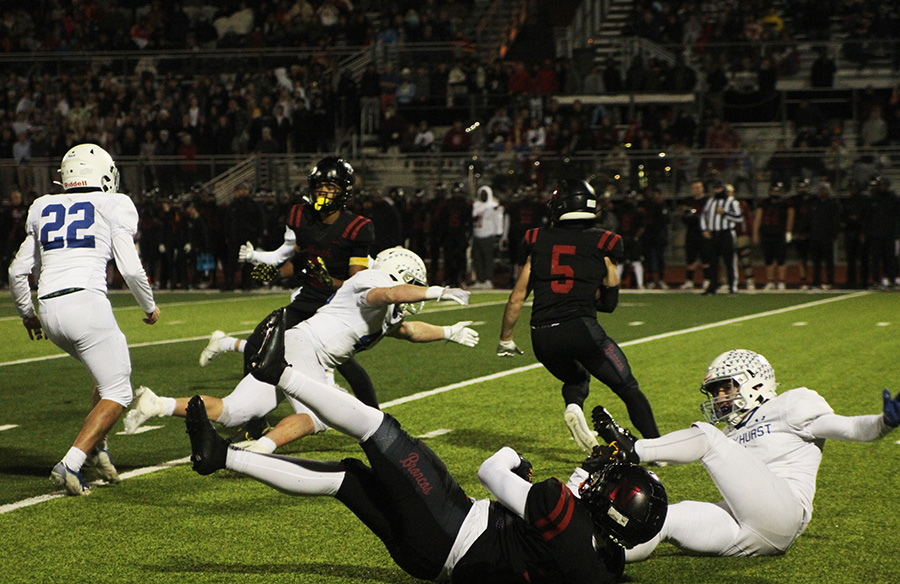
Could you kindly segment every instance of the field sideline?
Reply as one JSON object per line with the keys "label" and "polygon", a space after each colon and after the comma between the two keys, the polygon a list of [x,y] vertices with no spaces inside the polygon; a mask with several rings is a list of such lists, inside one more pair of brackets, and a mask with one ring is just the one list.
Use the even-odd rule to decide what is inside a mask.
{"label": "field sideline", "polygon": [[[59,358],[51,343],[31,343],[6,299],[0,303],[0,331],[8,340],[0,353],[0,427],[17,426],[0,432],[0,525],[9,544],[0,551],[0,576],[5,582],[69,580],[98,582],[169,581],[414,582],[394,566],[378,542],[335,501],[291,498],[237,476],[197,477],[184,463],[189,450],[181,419],[150,420],[157,430],[134,436],[112,436],[111,447],[125,485],[96,488],[89,498],[56,497],[47,478],[50,468],[71,442],[84,415],[90,382],[77,361]],[[699,381],[707,364],[719,352],[739,345],[768,355],[784,388],[806,385],[822,393],[839,414],[879,412],[878,392],[883,385],[897,390],[896,348],[900,345],[900,307],[894,294],[789,294],[707,298],[678,294],[624,294],[618,310],[600,321],[625,350],[664,431],[684,427],[697,417]],[[473,474],[480,462],[503,444],[512,446],[534,461],[536,479],[565,475],[581,457],[562,425],[558,384],[534,361],[524,319],[515,336],[527,355],[512,361],[493,356],[505,293],[474,293],[472,307],[441,307],[423,312],[420,319],[444,325],[463,319],[476,321],[482,342],[475,350],[448,344],[411,345],[390,340],[359,358],[374,380],[382,402],[414,435],[424,435],[472,497],[487,495]],[[896,549],[896,497],[859,497],[862,492],[897,493],[899,434],[873,444],[829,444],[820,475],[815,517],[808,530],[784,557],[752,559],[691,558],[666,545],[651,560],[628,567],[629,579],[640,582],[898,582],[898,571],[879,549]],[[165,326],[144,327],[130,298],[113,297],[119,322],[131,342],[135,384],[146,384],[163,395],[227,394],[239,374],[238,357],[227,354],[203,370],[195,362],[210,330],[224,326],[248,332],[265,312],[283,303],[283,296],[259,295],[249,298],[159,295]],[[712,499],[716,492],[698,464],[659,469],[673,501],[685,498]],[[290,445],[284,452],[314,458],[362,457],[360,450],[343,436],[331,432]],[[601,402],[625,422],[624,407],[602,385],[594,383],[586,409]],[[96,560],[111,546],[118,551],[115,567]],[[228,300],[225,324],[220,300]],[[73,539],[72,525],[84,537]]]}

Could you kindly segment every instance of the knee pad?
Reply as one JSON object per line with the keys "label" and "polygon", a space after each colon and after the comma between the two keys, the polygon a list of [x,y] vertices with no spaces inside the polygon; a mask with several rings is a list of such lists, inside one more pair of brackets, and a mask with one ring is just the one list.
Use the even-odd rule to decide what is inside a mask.
{"label": "knee pad", "polygon": [[104,388],[98,387],[98,393],[101,399],[112,401],[121,405],[125,408],[129,406],[133,399],[133,391],[129,381],[127,379],[112,386]]}

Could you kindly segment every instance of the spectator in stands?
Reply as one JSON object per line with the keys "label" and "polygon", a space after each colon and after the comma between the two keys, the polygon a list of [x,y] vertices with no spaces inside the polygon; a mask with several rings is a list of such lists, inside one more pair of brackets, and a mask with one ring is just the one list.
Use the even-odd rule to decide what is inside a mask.
{"label": "spectator in stands", "polygon": [[838,69],[834,60],[831,56],[827,47],[819,47],[817,50],[817,58],[812,64],[810,70],[810,85],[814,88],[832,88],[834,85],[835,75]]}
{"label": "spectator in stands", "polygon": [[442,149],[444,152],[457,153],[464,153],[468,151],[472,145],[471,137],[464,127],[462,120],[457,119],[453,121],[452,127],[447,130],[442,140]]}
{"label": "spectator in stands", "polygon": [[877,147],[886,145],[888,137],[888,128],[887,123],[883,117],[881,107],[874,107],[869,111],[867,119],[861,125],[859,133],[859,140],[861,144],[869,144],[870,146]]}

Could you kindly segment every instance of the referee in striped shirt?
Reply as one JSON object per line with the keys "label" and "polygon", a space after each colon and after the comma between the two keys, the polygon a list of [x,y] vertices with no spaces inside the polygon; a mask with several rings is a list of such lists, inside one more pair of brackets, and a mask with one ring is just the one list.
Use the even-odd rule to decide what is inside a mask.
{"label": "referee in striped shirt", "polygon": [[718,286],[719,262],[721,258],[725,266],[730,294],[737,294],[737,287],[735,261],[735,226],[743,221],[743,218],[738,201],[726,190],[723,181],[715,180],[712,185],[712,193],[705,203],[700,219],[701,227],[706,244],[707,266],[706,278],[709,284],[703,295],[714,295]]}

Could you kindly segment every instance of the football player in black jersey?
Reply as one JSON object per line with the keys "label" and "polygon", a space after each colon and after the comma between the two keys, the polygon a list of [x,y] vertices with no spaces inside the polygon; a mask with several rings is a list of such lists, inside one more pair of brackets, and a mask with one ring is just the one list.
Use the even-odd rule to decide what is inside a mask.
{"label": "football player in black jersey", "polygon": [[479,467],[478,478],[496,499],[470,500],[441,460],[426,444],[406,433],[392,416],[367,406],[334,387],[314,381],[284,362],[284,318],[273,318],[261,351],[251,359],[251,374],[261,381],[273,384],[304,403],[332,427],[358,440],[371,466],[353,458],[328,462],[252,452],[231,446],[211,427],[201,396],[191,398],[185,423],[191,441],[193,469],[204,476],[223,468],[242,473],[289,495],[332,495],[354,513],[383,543],[398,566],[415,578],[461,583],[564,582],[575,584],[615,583],[624,568],[624,549],[646,542],[658,533],[665,520],[667,501],[665,489],[653,473],[633,464],[611,463],[619,453],[611,446],[599,447],[573,474],[588,478],[572,488],[553,478],[531,484],[531,464],[509,447],[502,448]]}
{"label": "football player in black jersey", "polygon": [[[370,248],[374,240],[374,227],[369,219],[351,212],[346,207],[354,191],[355,175],[352,165],[337,156],[329,156],[320,160],[308,175],[309,201],[294,205],[289,212],[285,244],[273,252],[255,250],[249,242],[242,247],[240,257],[241,261],[279,265],[291,260],[298,285],[286,310],[287,324],[289,328],[313,315],[350,276],[367,267]],[[213,333],[210,343],[201,356],[201,367],[223,351],[238,350],[244,354],[245,374],[249,372],[248,359],[260,348],[266,316],[244,342],[219,332]],[[377,408],[378,404],[373,385],[365,370],[352,358],[336,369],[347,381],[355,396],[364,403]],[[244,426],[252,429],[246,439],[259,438],[260,429],[251,422]],[[294,418],[295,414],[279,423],[284,429],[288,423],[302,424],[302,420]],[[303,432],[305,428],[294,428],[291,433]]]}
{"label": "football player in black jersey", "polygon": [[514,329],[526,298],[534,290],[531,320],[531,336],[536,358],[556,377],[563,382],[562,393],[566,404],[565,421],[577,444],[588,453],[597,443],[595,435],[587,426],[583,412],[583,404],[588,395],[591,375],[610,387],[626,404],[631,421],[644,437],[658,437],[659,433],[650,404],[640,389],[624,353],[597,322],[596,311],[612,312],[618,303],[619,285],[615,266],[623,259],[622,238],[617,234],[595,226],[598,207],[596,194],[590,184],[582,180],[563,180],[550,201],[551,227],[530,229],[524,236],[528,257],[506,305],[497,354],[503,357],[511,357],[522,353],[513,340]]}

